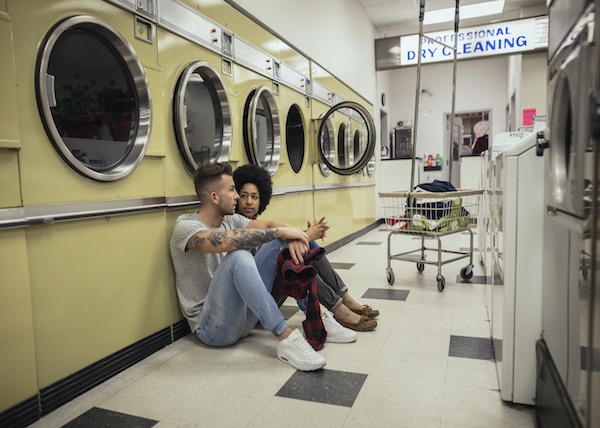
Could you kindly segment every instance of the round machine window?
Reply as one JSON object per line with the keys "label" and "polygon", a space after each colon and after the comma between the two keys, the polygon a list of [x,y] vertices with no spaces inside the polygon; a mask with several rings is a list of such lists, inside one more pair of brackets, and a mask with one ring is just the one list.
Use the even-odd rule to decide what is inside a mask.
{"label": "round machine window", "polygon": [[288,158],[293,171],[297,174],[301,169],[303,164],[305,151],[305,140],[304,127],[301,114],[297,106],[294,105],[289,108],[286,124],[286,145],[288,154]]}
{"label": "round machine window", "polygon": [[[319,149],[323,162],[328,169],[340,175],[351,175],[359,171],[366,166],[374,152],[375,144],[375,126],[372,118],[366,109],[356,102],[342,102],[333,107],[322,117],[318,132],[318,139]],[[337,136],[336,153],[332,157],[331,150],[331,129],[338,128]]]}
{"label": "round machine window", "polygon": [[37,61],[36,90],[38,105],[44,125],[57,151],[75,171],[89,178],[99,181],[115,181],[131,173],[143,158],[148,142],[151,122],[150,95],[148,84],[142,65],[129,43],[113,28],[99,19],[88,16],[74,16],[59,22],[49,33],[43,42]]}
{"label": "round machine window", "polygon": [[232,132],[230,107],[226,89],[217,71],[205,62],[194,62],[186,68],[180,77],[175,91],[174,102],[174,125],[177,143],[187,166],[191,173],[203,163],[219,161],[228,161],[231,148]]}
{"label": "round machine window", "polygon": [[270,175],[274,175],[279,165],[281,146],[280,124],[277,104],[273,94],[267,87],[260,87],[251,91],[247,98],[244,111],[243,130],[245,150],[249,160],[253,163],[262,167],[269,172]]}

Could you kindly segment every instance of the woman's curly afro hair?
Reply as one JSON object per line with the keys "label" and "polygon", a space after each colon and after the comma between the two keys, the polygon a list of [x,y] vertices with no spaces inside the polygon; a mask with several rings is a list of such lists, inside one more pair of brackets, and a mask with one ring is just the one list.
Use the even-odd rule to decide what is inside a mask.
{"label": "woman's curly afro hair", "polygon": [[254,164],[247,164],[236,169],[233,174],[234,179],[237,192],[239,193],[244,185],[247,183],[251,183],[256,185],[259,191],[260,199],[259,209],[256,215],[260,215],[266,208],[270,201],[272,193],[272,181],[268,172],[264,169]]}

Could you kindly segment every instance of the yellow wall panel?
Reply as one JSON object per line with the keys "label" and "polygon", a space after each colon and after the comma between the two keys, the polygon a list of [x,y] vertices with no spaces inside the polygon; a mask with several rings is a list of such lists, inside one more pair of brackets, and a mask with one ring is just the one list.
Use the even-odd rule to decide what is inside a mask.
{"label": "yellow wall panel", "polygon": [[327,237],[323,243],[319,242],[319,245],[324,246],[341,239],[353,233],[358,231],[371,224],[375,221],[375,206],[373,202],[375,199],[375,186],[363,187],[347,188],[317,191],[314,193],[315,201],[315,216],[319,218],[325,216],[330,228],[327,233]]}
{"label": "yellow wall panel", "polygon": [[0,270],[1,274],[0,289],[0,413],[38,394],[31,298],[25,237],[23,229],[0,230]]}
{"label": "yellow wall panel", "polygon": [[18,156],[18,152],[15,150],[0,149],[0,208],[13,207],[17,207],[21,205]]}
{"label": "yellow wall panel", "polygon": [[110,217],[109,221],[103,218],[60,223],[48,226],[35,226],[26,228],[31,282],[38,369],[40,388],[47,386],[170,325],[172,292],[169,279],[170,259],[166,242],[164,211],[141,214]]}
{"label": "yellow wall panel", "polygon": [[267,220],[282,221],[289,224],[293,227],[297,227],[303,230],[307,229],[307,220],[313,222],[313,203],[312,192],[305,192],[301,193],[296,193],[273,197],[269,205],[263,214],[259,218],[262,220]]}
{"label": "yellow wall panel", "polygon": [[[2,95],[2,101],[0,104],[0,147],[15,148],[20,147],[20,137],[18,125],[19,110],[17,100],[17,89],[15,75],[15,68],[13,60],[12,25],[7,15],[2,14],[0,17],[0,52],[2,52],[3,57],[0,63],[0,92]],[[5,10],[6,6],[6,2],[1,2],[0,4]]]}

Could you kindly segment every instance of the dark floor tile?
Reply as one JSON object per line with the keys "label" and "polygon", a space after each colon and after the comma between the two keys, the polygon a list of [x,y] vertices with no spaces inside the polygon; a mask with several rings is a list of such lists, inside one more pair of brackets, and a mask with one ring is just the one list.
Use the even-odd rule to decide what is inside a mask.
{"label": "dark floor tile", "polygon": [[335,269],[349,270],[350,269],[356,264],[354,263],[346,263],[334,262],[330,262],[331,266]]}
{"label": "dark floor tile", "polygon": [[158,423],[158,421],[143,418],[98,408],[92,408],[75,419],[63,426],[63,428],[148,428],[152,427]]}
{"label": "dark floor tile", "polygon": [[375,242],[361,241],[363,242],[359,242],[355,245],[370,245],[375,246],[380,245],[383,243],[381,242]]}
{"label": "dark floor tile", "polygon": [[494,351],[491,338],[484,338],[461,336],[456,336],[452,335],[451,337],[448,356],[487,360],[494,360]]}
{"label": "dark floor tile", "polygon": [[361,297],[362,298],[376,299],[387,300],[396,300],[405,301],[407,298],[410,292],[409,290],[391,289],[386,288],[386,289],[369,288]]}
{"label": "dark floor tile", "polygon": [[485,284],[490,283],[491,285],[491,277],[488,277],[484,275],[473,275],[472,279],[467,280],[463,280],[461,276],[457,274],[456,281],[458,283],[463,283],[463,282],[475,284]]}
{"label": "dark floor tile", "polygon": [[[348,407],[352,406],[368,375],[348,372],[329,370],[323,369],[313,372],[306,372],[296,371],[294,374],[277,393],[276,396]],[[318,419],[318,415],[314,417]]]}

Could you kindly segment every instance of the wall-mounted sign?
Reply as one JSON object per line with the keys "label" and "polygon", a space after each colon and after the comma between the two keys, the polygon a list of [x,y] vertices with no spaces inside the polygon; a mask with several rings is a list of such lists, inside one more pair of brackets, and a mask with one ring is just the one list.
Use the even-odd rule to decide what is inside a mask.
{"label": "wall-mounted sign", "polygon": [[[496,23],[488,25],[461,29],[458,33],[457,59],[461,59],[504,54],[509,54],[540,49],[546,49],[548,44],[548,16]],[[420,50],[422,63],[427,63],[453,60],[454,54],[453,50],[455,34],[453,30],[425,33],[427,37],[439,41],[447,47],[423,38],[421,49],[418,49],[418,35],[403,36],[400,41],[401,53],[401,66],[416,65],[418,60],[417,56]]]}
{"label": "wall-mounted sign", "polygon": [[523,126],[532,126],[533,124],[533,119],[536,114],[536,108],[532,108],[528,109],[523,109]]}

